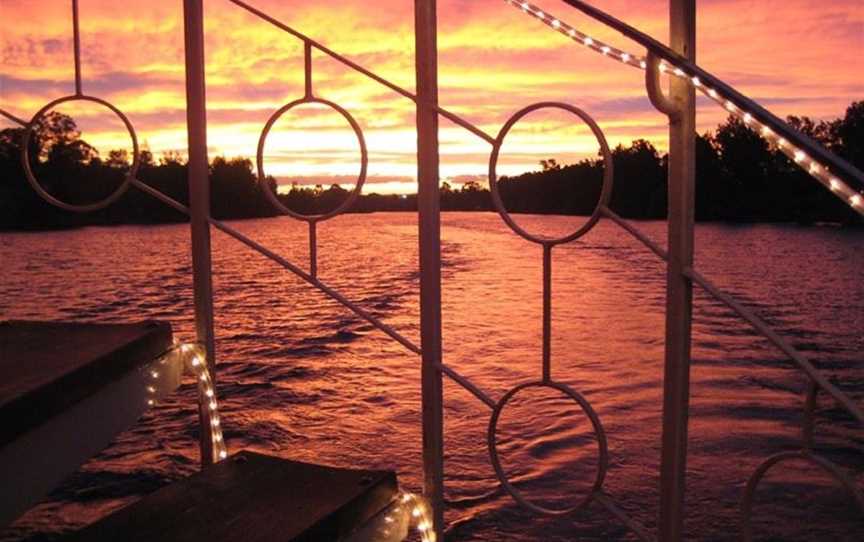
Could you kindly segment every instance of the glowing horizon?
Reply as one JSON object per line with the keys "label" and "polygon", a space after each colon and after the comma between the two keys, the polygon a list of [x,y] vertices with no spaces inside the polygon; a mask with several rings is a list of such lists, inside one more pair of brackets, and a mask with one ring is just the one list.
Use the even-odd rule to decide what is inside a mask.
{"label": "glowing horizon", "polygon": [[[537,100],[565,101],[584,109],[598,121],[612,147],[642,138],[666,151],[665,118],[650,107],[640,73],[582,49],[498,0],[439,1],[440,103],[493,135],[513,112]],[[864,98],[864,34],[864,13],[858,1],[844,0],[825,5],[803,0],[753,3],[740,0],[717,0],[699,4],[697,62],[782,117],[795,114],[820,120],[841,117],[850,102]],[[113,102],[130,117],[143,147],[157,154],[184,151],[186,145],[182,15],[175,2],[159,1],[124,8],[123,17],[116,17],[108,0],[80,0],[84,92]],[[208,140],[211,155],[254,157],[263,124],[276,109],[303,95],[302,42],[224,0],[206,5],[208,108]],[[413,90],[413,17],[411,3],[381,0],[373,11],[357,0],[335,0],[325,9],[310,2],[259,0],[254,5],[406,89]],[[73,92],[70,1],[0,0],[4,16],[17,21],[2,34],[3,66],[0,75],[0,106],[27,120],[48,101]],[[317,53],[314,58],[315,93],[345,107],[362,126],[369,153],[369,178],[364,192],[412,193],[415,166],[414,103]],[[311,111],[304,115],[289,115],[278,123],[265,148],[266,171],[278,179],[309,184],[336,178],[345,188],[353,185],[359,166],[356,138],[338,115]],[[586,127],[561,115],[531,115],[507,138],[498,173],[515,174],[537,168],[539,159],[553,157],[566,164],[597,155],[595,140]],[[441,180],[484,179],[488,168],[489,145],[461,128],[441,120]],[[638,13],[631,13],[632,1],[611,0],[593,3],[661,40],[668,34],[666,2],[640,2]],[[69,110],[81,124],[84,137],[106,155],[107,149],[129,146],[124,127],[106,115]],[[638,48],[559,2],[537,2],[596,36],[636,53]],[[711,130],[726,117],[723,110],[706,101],[698,102],[698,130]]]}

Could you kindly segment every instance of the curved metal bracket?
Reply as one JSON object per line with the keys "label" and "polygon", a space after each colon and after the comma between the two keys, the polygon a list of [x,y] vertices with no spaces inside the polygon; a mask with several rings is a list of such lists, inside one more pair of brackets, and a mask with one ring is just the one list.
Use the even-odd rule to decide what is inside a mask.
{"label": "curved metal bracket", "polygon": [[742,532],[742,539],[748,542],[752,540],[752,510],[755,490],[764,476],[771,468],[780,463],[796,460],[802,460],[819,467],[843,487],[860,510],[864,513],[864,495],[851,478],[833,462],[822,456],[806,450],[783,452],[773,455],[764,461],[751,476],[747,483],[740,505],[740,517]]}
{"label": "curved metal bracket", "polygon": [[645,84],[648,96],[653,106],[658,110],[674,120],[680,117],[681,111],[677,103],[667,97],[664,93],[660,85],[660,69],[659,71],[660,59],[653,52],[649,50],[646,57]]}

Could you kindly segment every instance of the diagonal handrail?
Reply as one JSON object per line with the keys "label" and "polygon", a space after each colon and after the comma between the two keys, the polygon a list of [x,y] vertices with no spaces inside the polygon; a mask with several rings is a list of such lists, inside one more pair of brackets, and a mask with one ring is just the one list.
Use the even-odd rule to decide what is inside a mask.
{"label": "diagonal handrail", "polygon": [[[219,220],[210,218],[209,223],[214,227],[291,272],[326,295],[330,297],[399,343],[411,352],[420,355],[420,348],[393,328],[376,317],[363,308],[311,274],[304,271],[298,266]],[[189,208],[185,205],[156,189],[137,179],[132,179],[131,184],[145,193],[184,214],[189,215]]]}
{"label": "diagonal handrail", "polygon": [[229,1],[299,39],[342,64],[373,80],[423,107],[428,108],[469,131],[487,142],[491,145],[495,145],[495,138],[458,115],[436,105],[428,103],[420,103],[417,95],[392,82],[385,79],[301,32],[241,0],[229,0]]}
{"label": "diagonal handrail", "polygon": [[[731,309],[787,356],[810,378],[812,383],[822,389],[857,420],[864,427],[864,412],[849,396],[826,379],[810,360],[770,327],[761,317],[738,301],[731,295],[721,289],[699,272],[692,268],[687,268],[684,274],[708,294]],[[668,261],[668,252],[609,208],[604,206],[601,212],[640,242],[663,261]]]}
{"label": "diagonal handrail", "polygon": [[421,354],[421,349],[394,329],[314,276],[304,271],[294,264],[267,248],[220,221],[212,218],[209,221],[211,225],[255,251],[285,268],[350,310],[383,332],[415,354]]}
{"label": "diagonal handrail", "polygon": [[796,130],[757,103],[718,78],[650,36],[582,0],[561,0],[566,3],[644,47],[648,52],[647,57],[643,58],[606,45],[569,25],[547,12],[528,2],[520,0],[504,0],[509,4],[536,18],[554,30],[576,40],[595,51],[632,67],[645,70],[649,89],[656,80],[658,70],[687,80],[695,87],[751,127],[761,128],[760,135],[777,148],[859,214],[864,216],[864,173],[849,162],[832,153],[808,136]]}

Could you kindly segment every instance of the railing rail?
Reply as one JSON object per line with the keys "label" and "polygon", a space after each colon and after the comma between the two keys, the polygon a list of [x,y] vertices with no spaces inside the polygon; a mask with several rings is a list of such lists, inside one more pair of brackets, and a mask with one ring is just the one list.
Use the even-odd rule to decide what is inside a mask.
{"label": "railing rail", "polygon": [[848,162],[832,153],[808,136],[796,130],[754,101],[672,49],[622,21],[581,0],[566,0],[562,1],[644,47],[648,53],[643,57],[606,45],[529,2],[520,0],[504,0],[557,31],[597,52],[631,67],[645,70],[650,95],[657,106],[650,88],[656,87],[657,72],[665,72],[674,77],[687,79],[699,91],[753,128],[758,128],[760,135],[776,148],[785,154],[859,214],[864,215],[864,173]]}
{"label": "railing rail", "polygon": [[[667,293],[677,281],[684,290],[667,301],[667,312],[689,331],[692,284],[696,285],[734,311],[783,352],[809,377],[802,431],[802,451],[773,455],[756,470],[745,488],[741,511],[745,536],[749,536],[750,510],[754,491],[765,472],[778,463],[800,457],[826,470],[846,488],[864,511],[864,498],[845,472],[829,460],[813,452],[815,396],[821,389],[864,427],[864,411],[820,373],[811,362],[753,312],[695,270],[692,264],[692,164],[691,125],[680,121],[693,113],[692,96],[696,88],[761,130],[766,137],[861,214],[864,208],[859,190],[864,186],[864,175],[682,55],[624,23],[579,0],[563,1],[647,48],[644,59],[607,46],[527,2],[505,0],[562,33],[599,52],[646,71],[646,90],[654,105],[669,117],[674,141],[669,150],[679,165],[670,168],[670,195],[677,224],[668,251],[608,208],[613,178],[611,154],[601,129],[587,113],[569,104],[546,102],[531,104],[510,117],[495,137],[437,104],[435,0],[415,0],[417,44],[417,93],[409,92],[242,0],[230,2],[304,42],[304,96],[274,112],[262,132],[257,155],[258,178],[265,183],[263,152],[266,135],[278,116],[298,104],[316,103],[333,108],[349,121],[361,144],[361,172],[354,191],[346,203],[327,215],[301,215],[284,207],[274,193],[266,192],[278,210],[309,224],[309,272],[209,214],[207,189],[202,0],[185,0],[191,204],[187,206],[137,179],[138,148],[134,129],[122,112],[106,101],[83,94],[77,0],[72,0],[76,94],[52,101],[27,122],[0,108],[0,115],[24,127],[23,164],[29,183],[48,202],[71,211],[84,212],[106,207],[131,185],[192,218],[197,336],[213,366],[212,304],[209,233],[211,226],[275,262],[370,323],[422,359],[424,440],[424,468],[427,496],[433,505],[431,523],[422,522],[426,541],[444,537],[443,492],[444,479],[441,378],[445,374],[492,410],[487,436],[490,458],[502,486],[521,504],[541,514],[565,515],[595,500],[645,541],[655,537],[620,509],[602,487],[609,454],[600,418],[582,395],[552,378],[551,321],[553,248],[584,236],[605,216],[669,264]],[[543,248],[543,342],[540,380],[519,383],[497,400],[445,363],[441,356],[440,273],[440,210],[438,202],[438,116],[444,117],[490,144],[489,183],[493,204],[504,222],[517,234]],[[318,278],[316,224],[344,211],[362,189],[367,160],[361,127],[344,108],[316,96],[313,83],[313,48],[417,104],[421,277],[421,348],[386,323]],[[573,114],[589,125],[600,146],[605,174],[598,204],[584,227],[558,240],[535,236],[519,227],[506,210],[498,190],[496,167],[498,153],[510,128],[527,113],[542,108],[558,108]],[[576,507],[560,510],[544,508],[527,501],[508,480],[497,459],[496,424],[501,411],[515,394],[528,387],[552,388],[578,403],[591,421],[598,443],[599,468],[593,491]],[[135,145],[132,167],[120,189],[103,201],[84,206],[71,205],[49,196],[30,170],[26,142],[42,116],[58,103],[79,99],[94,101],[108,107],[125,122]],[[677,489],[670,494],[665,519],[661,518],[660,537],[665,540],[680,540],[683,514],[683,461],[686,457],[686,437],[690,332],[681,335],[672,366],[677,382],[676,400],[666,410],[677,418],[678,432],[669,445],[670,454],[680,456],[667,475]],[[690,13],[680,12],[677,23],[678,48],[687,49],[693,41]],[[672,100],[661,94],[659,72],[670,71],[677,78]],[[212,434],[201,440],[202,456],[213,457]],[[692,0],[673,0],[673,11],[692,9]]]}

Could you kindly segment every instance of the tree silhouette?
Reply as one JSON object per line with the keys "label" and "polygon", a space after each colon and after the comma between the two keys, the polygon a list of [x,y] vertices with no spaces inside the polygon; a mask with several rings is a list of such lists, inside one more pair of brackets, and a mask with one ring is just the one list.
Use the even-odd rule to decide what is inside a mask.
{"label": "tree silhouette", "polygon": [[847,109],[843,120],[832,123],[831,132],[832,136],[835,140],[836,152],[858,168],[864,170],[864,101],[853,102]]}
{"label": "tree silhouette", "polygon": [[[714,131],[696,136],[696,220],[831,222],[861,226],[861,217],[849,208],[736,117],[730,117]],[[41,185],[53,196],[71,203],[86,203],[103,199],[117,188],[131,168],[131,158],[126,150],[111,150],[105,158],[84,140],[73,118],[51,111],[36,124],[29,145],[30,164]],[[53,228],[92,224],[147,223],[187,220],[185,216],[140,191],[130,190],[107,209],[81,215],[64,212],[41,200],[26,180],[20,158],[24,129],[8,128],[0,131],[0,229]],[[498,189],[507,210],[516,213],[591,214],[600,192],[604,163],[598,158],[565,165],[550,157],[539,162],[540,170],[498,179]],[[666,160],[649,141],[639,139],[612,149],[615,175],[610,207],[625,218],[664,219],[667,205]],[[277,184],[273,176],[259,183],[250,159],[215,157],[210,166],[212,214],[218,218],[266,217],[277,214],[265,192],[276,192]],[[864,100],[849,105],[843,118],[818,122],[806,117],[788,117],[788,123],[860,168],[864,168]],[[174,150],[164,153],[157,163],[148,149],[140,151],[138,179],[183,204],[188,204],[187,168],[184,156]],[[290,192],[276,196],[289,208],[302,214],[324,214],[334,209],[349,197],[350,191],[337,185],[309,187],[293,183]],[[490,191],[477,180],[469,180],[457,188],[446,182],[441,185],[441,209],[447,211],[492,211]],[[351,210],[359,212],[416,210],[416,196],[372,194],[360,196]]]}

